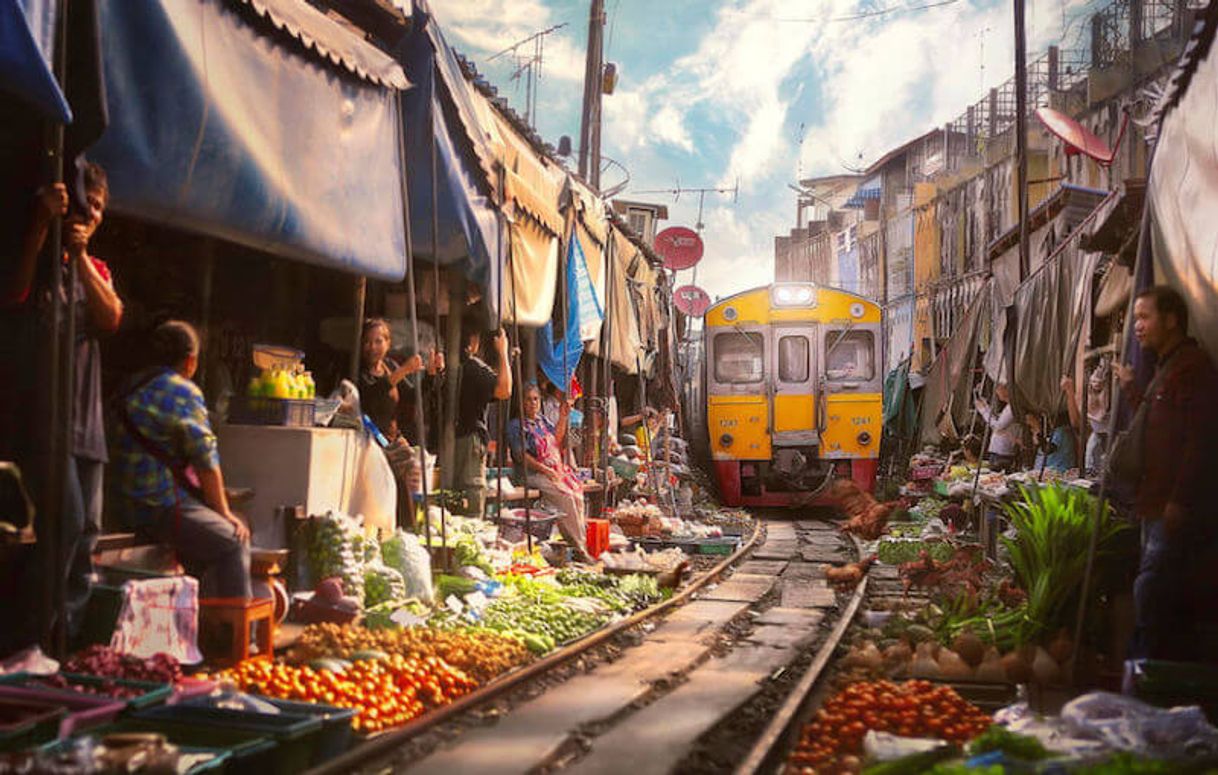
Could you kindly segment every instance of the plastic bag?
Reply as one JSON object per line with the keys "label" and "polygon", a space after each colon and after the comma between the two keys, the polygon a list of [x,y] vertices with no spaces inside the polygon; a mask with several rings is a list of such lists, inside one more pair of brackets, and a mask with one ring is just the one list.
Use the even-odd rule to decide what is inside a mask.
{"label": "plastic bag", "polygon": [[880,762],[896,760],[914,754],[935,750],[945,745],[943,740],[905,737],[881,731],[869,730],[864,737],[863,742],[864,751],[868,760]]}
{"label": "plastic bag", "polygon": [[261,698],[241,692],[232,683],[222,683],[218,689],[211,694],[189,700],[183,704],[193,706],[215,708],[271,715],[277,715],[281,714],[281,709]]}
{"label": "plastic bag", "polygon": [[1201,758],[1218,756],[1218,729],[1209,724],[1202,710],[1196,706],[1177,707],[1168,709],[1158,708],[1129,697],[1106,692],[1093,692],[1077,698],[1063,707],[1061,716],[1068,728],[1076,735],[1098,740],[1115,749],[1161,759]]}
{"label": "plastic bag", "polygon": [[59,671],[60,663],[44,654],[39,646],[35,645],[13,654],[0,663],[0,675],[4,675],[16,673],[26,673],[34,675],[50,675]]}
{"label": "plastic bag", "polygon": [[365,593],[364,606],[368,608],[390,602],[401,602],[407,599],[406,585],[402,573],[384,564],[379,557],[366,564],[364,569]]}
{"label": "plastic bag", "polygon": [[393,536],[381,545],[381,557],[386,565],[400,573],[404,584],[405,596],[409,598],[416,598],[426,603],[433,602],[433,593],[430,554],[420,543],[417,536],[398,529]]}
{"label": "plastic bag", "polygon": [[313,579],[341,578],[344,594],[355,598],[363,605],[364,593],[364,538],[361,524],[358,520],[341,513],[331,511],[322,516],[314,518],[309,542],[308,559]]}

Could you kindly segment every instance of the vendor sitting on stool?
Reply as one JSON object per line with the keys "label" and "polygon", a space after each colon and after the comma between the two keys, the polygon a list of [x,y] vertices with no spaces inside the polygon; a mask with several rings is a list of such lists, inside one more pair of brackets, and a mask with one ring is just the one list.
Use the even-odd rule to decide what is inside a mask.
{"label": "vendor sitting on stool", "polygon": [[167,321],[156,328],[151,341],[156,366],[136,376],[119,398],[116,409],[118,433],[114,461],[121,511],[132,530],[173,548],[186,570],[201,580],[201,597],[251,598],[249,532],[243,521],[229,510],[220,466],[216,437],[210,426],[203,393],[191,380],[198,366],[199,338],[193,327],[182,321]]}
{"label": "vendor sitting on stool", "polygon": [[523,404],[524,417],[511,419],[507,429],[513,460],[523,471],[527,486],[539,490],[545,502],[561,513],[557,522],[561,533],[574,550],[577,562],[591,563],[593,559],[586,553],[586,528],[583,486],[573,470],[563,462],[561,453],[562,443],[568,428],[570,408],[565,402],[560,405],[560,423],[555,427],[540,412],[542,400],[537,383],[529,383],[524,387]]}

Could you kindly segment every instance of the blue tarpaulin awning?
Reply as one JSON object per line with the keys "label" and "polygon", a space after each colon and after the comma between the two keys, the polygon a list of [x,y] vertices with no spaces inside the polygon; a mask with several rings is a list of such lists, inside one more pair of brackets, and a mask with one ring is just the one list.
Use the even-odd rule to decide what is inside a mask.
{"label": "blue tarpaulin awning", "polygon": [[280,256],[389,281],[405,275],[406,251],[397,89],[408,85],[399,65],[353,33],[304,3],[281,0],[103,0],[100,10],[104,60],[111,123],[89,156],[107,168],[114,211],[229,240]]}
{"label": "blue tarpaulin awning", "polygon": [[[492,288],[503,251],[498,243],[506,237],[506,228],[501,229],[495,197],[494,153],[472,102],[474,96],[454,53],[422,3],[416,4],[412,31],[401,44],[399,58],[416,88],[403,96],[408,181],[411,194],[411,231],[414,256],[456,269],[473,282],[489,291],[486,296],[493,309],[498,301]],[[433,187],[432,163],[432,131],[435,136],[436,170]],[[433,246],[433,212],[437,228]]]}
{"label": "blue tarpaulin awning", "polygon": [[38,110],[43,118],[65,124],[72,120],[72,114],[67,101],[50,68],[55,14],[55,5],[47,0],[0,0],[0,90],[16,97]]}

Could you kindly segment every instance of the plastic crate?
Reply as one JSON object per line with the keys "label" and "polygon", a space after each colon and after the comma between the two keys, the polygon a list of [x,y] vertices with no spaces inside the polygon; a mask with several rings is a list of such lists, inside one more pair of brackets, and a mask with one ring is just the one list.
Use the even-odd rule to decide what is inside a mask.
{"label": "plastic crate", "polygon": [[237,397],[230,408],[229,423],[236,424],[294,427],[314,427],[316,406],[313,399],[285,399]]}
{"label": "plastic crate", "polygon": [[[109,678],[75,673],[60,673],[69,683],[98,688],[110,683],[115,685],[139,691],[140,695],[129,698],[113,698],[117,701],[123,702],[126,708],[137,710],[164,703],[171,695],[173,688],[170,684]],[[24,673],[17,673],[0,677],[0,685],[12,686],[57,692],[70,696],[81,696],[71,689],[61,689],[41,683],[43,677]],[[109,696],[107,695],[85,695],[89,696]]]}
{"label": "plastic crate", "polygon": [[551,537],[557,519],[556,515],[539,512],[534,514],[527,520],[523,516],[519,517],[508,514],[503,514],[498,517],[499,527],[499,538],[508,543],[517,543],[526,539],[526,527],[535,540],[544,541]]}
{"label": "plastic crate", "polygon": [[696,542],[696,553],[702,555],[726,556],[731,554],[736,551],[740,544],[738,538],[728,538],[715,538],[703,539]]}
{"label": "plastic crate", "polygon": [[316,766],[340,755],[350,748],[353,737],[352,721],[356,715],[356,710],[320,704],[299,702],[261,697],[265,701],[288,713],[316,717],[321,721],[322,728],[313,749],[310,764]]}
{"label": "plastic crate", "polygon": [[[200,775],[223,772],[231,756],[231,751],[223,748],[215,748],[199,746],[181,745],[176,746],[182,755],[199,754],[207,754],[214,757],[206,761],[191,767],[184,775]],[[64,740],[59,740],[41,747],[40,753],[51,756],[67,751],[74,741]]]}
{"label": "plastic crate", "polygon": [[125,598],[125,590],[120,586],[94,584],[82,618],[80,633],[75,644],[75,651],[92,644],[110,644]]}
{"label": "plastic crate", "polygon": [[69,711],[64,705],[28,699],[0,698],[0,751],[10,752],[22,750],[45,743],[58,737],[60,726]]}
{"label": "plastic crate", "polygon": [[294,775],[307,769],[321,740],[322,722],[320,717],[287,712],[276,715],[208,707],[188,703],[148,709],[135,714],[134,719],[144,722],[196,728],[214,728],[244,732],[271,740],[277,745],[270,762],[269,771],[278,775]]}
{"label": "plastic crate", "polygon": [[61,719],[57,732],[58,737],[67,737],[77,731],[112,722],[127,708],[124,702],[106,697],[53,689],[41,689],[29,687],[7,686],[0,686],[0,700],[25,701],[66,708],[66,715]]}
{"label": "plastic crate", "polygon": [[113,724],[90,729],[87,734],[96,738],[103,738],[107,735],[135,732],[153,732],[163,734],[170,743],[185,749],[197,748],[224,751],[226,755],[225,771],[235,773],[268,773],[275,764],[277,749],[276,742],[266,736],[245,730],[201,725],[194,725],[161,720],[148,720],[137,718],[124,718]]}

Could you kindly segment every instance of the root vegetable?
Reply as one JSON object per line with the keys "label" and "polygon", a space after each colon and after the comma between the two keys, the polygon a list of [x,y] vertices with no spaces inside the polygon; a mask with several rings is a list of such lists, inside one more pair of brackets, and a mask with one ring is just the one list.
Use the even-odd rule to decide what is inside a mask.
{"label": "root vegetable", "polygon": [[1043,647],[1036,647],[1035,656],[1032,663],[1032,671],[1035,682],[1042,685],[1054,683],[1060,679],[1061,673],[1059,666]]}
{"label": "root vegetable", "polygon": [[985,654],[985,646],[981,639],[970,630],[966,630],[958,635],[952,642],[952,648],[970,667],[977,667],[982,661]]}
{"label": "root vegetable", "polygon": [[982,682],[1005,683],[1008,677],[1001,658],[996,648],[990,646],[985,652],[982,662],[976,669],[976,679]]}
{"label": "root vegetable", "polygon": [[927,642],[918,645],[911,667],[911,675],[920,678],[938,678],[942,675],[939,667],[933,656],[932,644]]}
{"label": "root vegetable", "polygon": [[942,648],[937,659],[937,663],[942,677],[951,680],[966,680],[973,677],[973,670],[958,654],[949,649]]}
{"label": "root vegetable", "polygon": [[1030,682],[1033,677],[1031,664],[1023,653],[1023,649],[1018,649],[1008,653],[1002,657],[1001,662],[1007,677],[1013,683],[1021,684]]}

